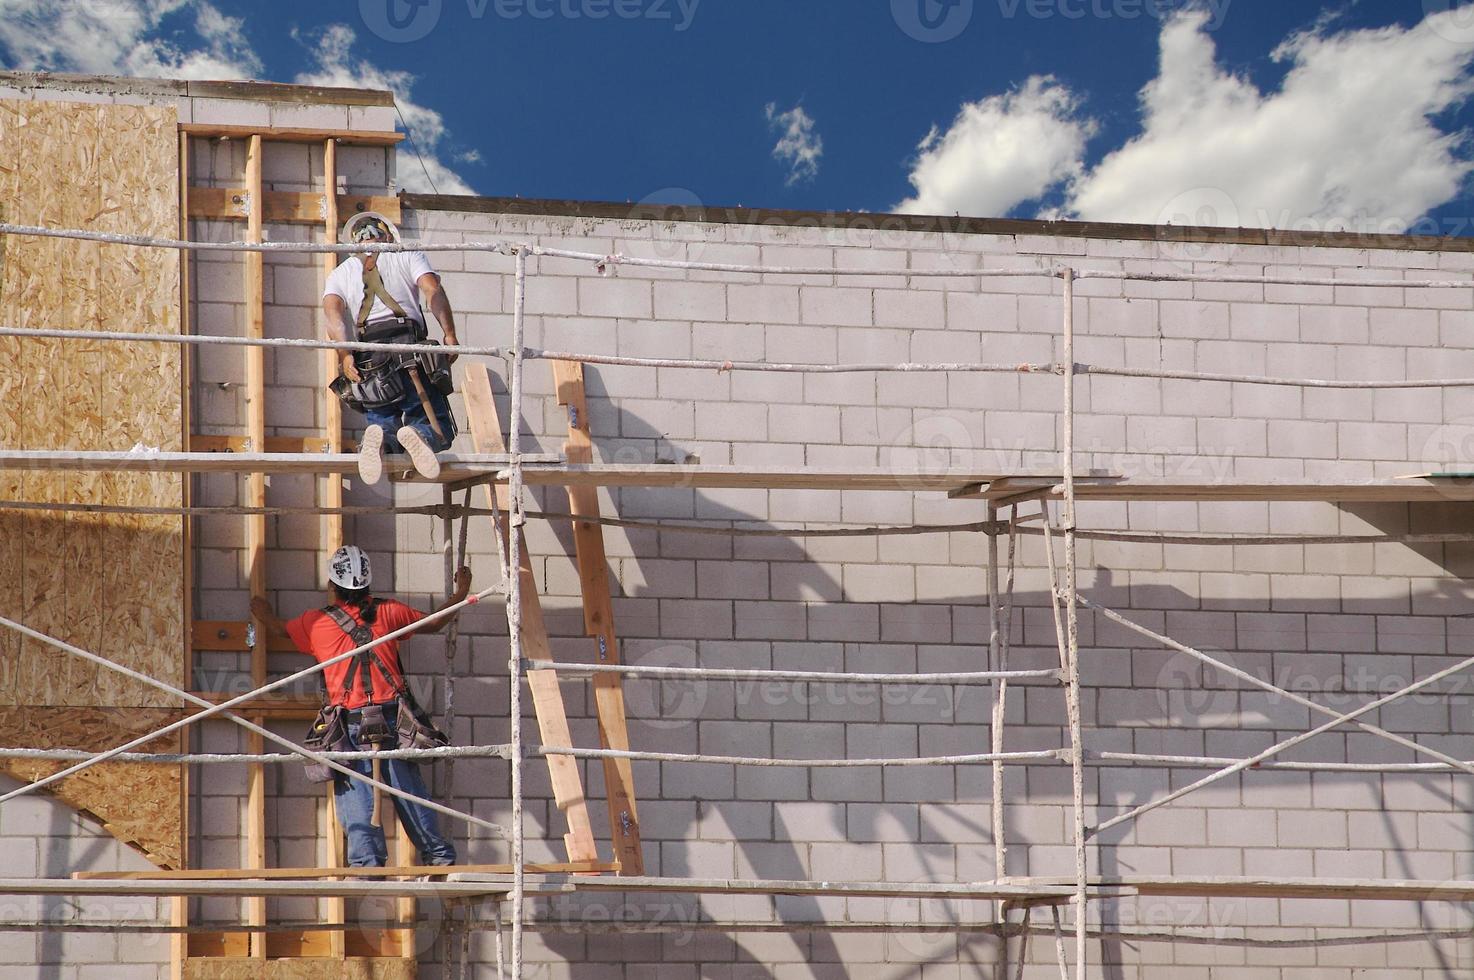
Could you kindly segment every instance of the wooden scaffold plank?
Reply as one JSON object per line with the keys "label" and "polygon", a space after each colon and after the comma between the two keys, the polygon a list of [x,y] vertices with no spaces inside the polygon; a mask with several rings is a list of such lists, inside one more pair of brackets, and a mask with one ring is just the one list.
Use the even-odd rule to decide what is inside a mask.
{"label": "wooden scaffold plank", "polygon": [[[247,832],[245,863],[246,868],[263,868],[266,862],[265,766],[257,763],[248,765]],[[264,348],[248,347],[246,351],[246,391],[247,435],[253,452],[261,452],[265,444],[266,409]],[[258,251],[245,254],[245,336],[256,338],[264,337],[264,255]],[[249,136],[246,165],[246,181],[250,202],[246,241],[257,243],[263,241],[262,140],[259,134]],[[246,556],[251,597],[264,597],[266,589],[265,570],[266,520],[264,515],[245,516]],[[263,686],[268,672],[265,625],[253,619],[254,633],[258,640],[250,655],[253,686]],[[247,476],[246,506],[265,507],[266,499],[265,474],[255,472]],[[266,900],[262,897],[246,898],[247,924],[264,925],[266,921]],[[258,960],[266,958],[266,933],[252,933],[249,955]],[[250,734],[247,740],[250,754],[264,751],[262,736]]]}
{"label": "wooden scaffold plank", "polygon": [[[570,756],[547,756],[556,805],[564,812],[569,828],[565,841],[570,861],[595,861],[597,855],[578,763]],[[488,372],[483,364],[471,364],[465,370],[463,384],[467,415],[476,452],[505,452],[505,442]],[[572,739],[556,672],[532,670],[526,674],[544,746],[572,747]],[[524,544],[520,549],[521,567],[514,573],[522,576],[524,652],[530,661],[553,661],[529,553]],[[505,486],[487,487],[487,493],[500,512],[496,529],[502,540],[504,554],[508,552],[509,531],[506,518],[509,495]]]}
{"label": "wooden scaffold plank", "polygon": [[[599,664],[621,663],[618,640],[615,632],[603,525],[575,520],[573,528],[584,612],[585,630],[597,643]],[[623,875],[644,875],[639,819],[631,760],[606,758],[603,763],[613,851]],[[564,444],[564,457],[572,464],[593,464],[594,458],[582,363],[578,362],[552,361],[558,403],[568,410],[569,439]],[[628,751],[630,747],[622,677],[616,674],[596,674],[592,680],[601,744],[603,748]],[[601,515],[597,487],[567,487],[571,515],[597,518]]]}

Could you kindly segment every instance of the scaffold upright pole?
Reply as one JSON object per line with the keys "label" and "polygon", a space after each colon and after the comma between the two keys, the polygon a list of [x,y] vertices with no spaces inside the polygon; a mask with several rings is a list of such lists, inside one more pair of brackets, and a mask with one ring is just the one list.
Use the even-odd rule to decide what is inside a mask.
{"label": "scaffold upright pole", "polygon": [[515,253],[513,340],[509,382],[510,400],[508,446],[510,461],[508,484],[508,591],[507,612],[510,652],[509,705],[512,747],[511,770],[512,794],[512,848],[513,886],[510,903],[511,927],[511,975],[514,980],[522,980],[525,869],[524,864],[524,847],[522,685],[523,681],[522,616],[522,578],[517,572],[521,563],[522,530],[525,520],[522,504],[523,476],[521,457],[522,388],[526,282],[526,250],[519,247]]}
{"label": "scaffold upright pole", "polygon": [[1065,664],[1073,799],[1073,829],[1076,871],[1076,921],[1075,925],[1077,976],[1080,980],[1087,979],[1088,864],[1087,860],[1084,805],[1084,759],[1081,708],[1077,588],[1076,509],[1074,470],[1075,363],[1074,358],[1074,269],[1067,267],[1063,271],[1062,323],[1064,375],[1061,458],[1064,493],[1063,529],[1064,545],[1064,596],[1067,656]]}
{"label": "scaffold upright pole", "polygon": [[[1003,644],[1001,636],[1001,623],[998,563],[999,556],[997,523],[998,507],[990,502],[988,506],[987,553],[987,571],[986,578],[990,627],[988,670],[994,672],[1003,670]],[[994,840],[995,880],[1006,877],[1006,845],[1004,825],[1004,766],[1002,760],[995,760],[992,765],[992,829]],[[1007,692],[1006,679],[995,677],[991,685],[991,752],[997,754],[1003,751],[1003,724]]]}

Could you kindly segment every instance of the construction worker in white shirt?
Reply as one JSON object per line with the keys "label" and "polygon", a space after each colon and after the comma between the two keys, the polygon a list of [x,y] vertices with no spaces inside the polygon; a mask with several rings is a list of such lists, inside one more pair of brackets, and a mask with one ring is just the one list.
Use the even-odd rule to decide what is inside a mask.
{"label": "construction worker in white shirt", "polygon": [[[427,479],[436,479],[441,468],[435,453],[447,450],[458,432],[447,399],[451,386],[449,365],[456,358],[427,341],[427,326],[420,296],[441,327],[446,347],[458,346],[453,310],[439,278],[423,251],[369,253],[350,256],[329,275],[323,297],[327,333],[332,340],[427,345],[425,355],[370,351],[342,352],[340,380],[333,387],[348,406],[364,413],[367,424],[360,446],[358,469],[364,484],[376,484],[383,476],[382,453],[408,453],[416,470]],[[375,212],[361,212],[347,221],[341,234],[345,244],[398,242],[399,231],[386,217]]]}

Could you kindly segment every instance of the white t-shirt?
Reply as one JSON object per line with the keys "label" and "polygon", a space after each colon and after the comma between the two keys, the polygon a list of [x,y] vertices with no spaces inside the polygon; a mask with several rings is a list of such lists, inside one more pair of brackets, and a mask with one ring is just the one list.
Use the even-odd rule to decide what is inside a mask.
{"label": "white t-shirt", "polygon": [[[421,276],[434,271],[426,255],[418,251],[379,253],[377,265],[386,290],[399,304],[407,315],[425,325],[426,320],[420,304],[420,294],[417,283]],[[353,255],[341,264],[328,276],[323,296],[336,295],[343,299],[350,321],[355,320],[364,297],[362,257]],[[393,317],[395,313],[376,297],[367,322]]]}

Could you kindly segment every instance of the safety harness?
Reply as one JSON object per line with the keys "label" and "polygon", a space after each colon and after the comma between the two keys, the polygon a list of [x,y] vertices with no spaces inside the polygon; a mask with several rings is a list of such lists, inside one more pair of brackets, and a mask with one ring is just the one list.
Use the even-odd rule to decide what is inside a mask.
{"label": "safety harness", "polygon": [[[453,390],[448,356],[439,351],[440,345],[429,340],[424,323],[407,313],[385,286],[378,264],[378,254],[361,256],[363,297],[355,318],[356,340],[367,343],[423,345],[424,353],[359,351],[353,357],[361,379],[358,383],[341,376],[330,387],[353,410],[360,412],[400,404],[412,391],[418,394],[432,428],[442,438],[448,441],[431,406],[426,388],[427,383],[448,396]],[[368,322],[376,300],[381,302],[394,316]]]}

